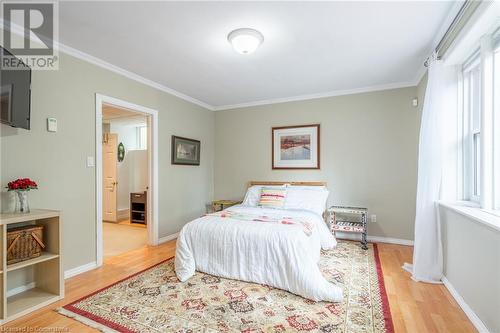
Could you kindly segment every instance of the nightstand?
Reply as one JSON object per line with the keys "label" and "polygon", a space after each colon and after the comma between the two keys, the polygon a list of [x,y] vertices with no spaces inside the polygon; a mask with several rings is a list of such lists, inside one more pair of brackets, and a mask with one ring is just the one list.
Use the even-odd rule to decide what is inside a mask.
{"label": "nightstand", "polygon": [[327,211],[330,224],[330,229],[334,236],[337,232],[360,233],[361,235],[361,245],[364,250],[368,249],[367,242],[367,208],[342,206],[331,206]]}
{"label": "nightstand", "polygon": [[212,202],[212,208],[213,212],[221,211],[229,207],[242,203],[242,201],[232,200],[216,200]]}

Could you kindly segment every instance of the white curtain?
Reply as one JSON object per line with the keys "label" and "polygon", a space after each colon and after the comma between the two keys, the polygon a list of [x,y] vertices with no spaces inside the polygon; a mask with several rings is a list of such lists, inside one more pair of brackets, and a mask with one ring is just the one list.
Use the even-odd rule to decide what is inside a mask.
{"label": "white curtain", "polygon": [[[457,92],[458,84],[456,67],[452,66],[445,66],[443,61],[431,59],[428,70],[428,80],[422,114],[419,144],[417,192],[416,202],[415,235],[413,265],[406,263],[403,267],[411,273],[413,280],[432,283],[440,283],[443,273],[443,264],[441,234],[439,214],[439,200],[452,198],[445,198],[454,191],[447,190],[446,186],[456,186],[457,179],[445,173],[456,171],[449,168],[455,169],[454,158],[450,152],[456,152],[455,148],[457,123]],[[453,179],[446,184],[442,180]]]}

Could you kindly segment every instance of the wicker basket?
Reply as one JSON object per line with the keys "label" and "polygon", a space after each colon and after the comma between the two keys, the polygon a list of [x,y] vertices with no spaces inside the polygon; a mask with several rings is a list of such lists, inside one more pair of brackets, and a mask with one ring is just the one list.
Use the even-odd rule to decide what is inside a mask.
{"label": "wicker basket", "polygon": [[7,264],[11,264],[30,259],[40,256],[45,246],[43,242],[43,226],[37,225],[28,225],[7,230]]}

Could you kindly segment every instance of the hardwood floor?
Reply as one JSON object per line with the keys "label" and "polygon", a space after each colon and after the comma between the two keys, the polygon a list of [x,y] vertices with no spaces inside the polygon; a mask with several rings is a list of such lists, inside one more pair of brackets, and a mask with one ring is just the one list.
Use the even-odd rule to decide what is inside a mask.
{"label": "hardwood floor", "polygon": [[412,247],[389,244],[379,244],[379,250],[384,276],[384,280],[389,300],[391,311],[396,332],[451,332],[456,333],[477,331],[448,291],[443,285],[423,283],[417,283],[410,278],[410,274],[404,271],[401,267],[405,262],[412,262]]}
{"label": "hardwood floor", "polygon": [[[404,262],[411,262],[412,247],[378,243],[379,250],[391,311],[396,332],[416,332],[420,333],[451,332],[455,333],[468,332],[476,332],[475,328],[443,285],[417,283],[410,279],[409,274],[403,271],[401,267]],[[11,328],[22,329],[27,332],[35,331],[41,328],[50,327],[52,332],[70,332],[81,333],[98,331],[69,318],[58,314],[53,309],[78,299],[92,292],[174,255],[175,251],[175,240],[156,247],[145,247],[108,259],[102,267],[66,280],[66,297],[61,301],[0,327],[0,331],[7,331]]]}

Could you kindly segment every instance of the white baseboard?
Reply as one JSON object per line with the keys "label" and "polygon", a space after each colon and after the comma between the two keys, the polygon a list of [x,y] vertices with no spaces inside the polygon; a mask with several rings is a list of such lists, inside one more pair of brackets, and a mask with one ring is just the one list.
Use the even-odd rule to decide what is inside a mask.
{"label": "white baseboard", "polygon": [[373,242],[387,243],[394,244],[410,246],[414,246],[414,241],[412,240],[402,239],[387,237],[372,236],[368,236],[368,241]]}
{"label": "white baseboard", "polygon": [[130,216],[130,210],[127,208],[123,209],[118,209],[117,212],[117,221],[119,221],[128,220]]}
{"label": "white baseboard", "polygon": [[[80,274],[96,268],[98,267],[96,261],[94,261],[89,263],[64,271],[64,278],[67,279]],[[164,243],[177,238],[179,234],[179,232],[163,237],[158,240],[158,244]]]}
{"label": "white baseboard", "polygon": [[163,237],[159,238],[158,243],[159,244],[161,244],[175,239],[179,236],[179,232]]}
{"label": "white baseboard", "polygon": [[473,310],[465,301],[462,297],[446,277],[442,277],[442,281],[444,285],[459,305],[469,319],[475,327],[480,333],[489,333],[489,330]]}
{"label": "white baseboard", "polygon": [[18,294],[28,290],[32,289],[36,287],[36,283],[34,281],[26,285],[20,286],[19,287],[8,290],[7,289],[6,296],[7,298]]}
{"label": "white baseboard", "polygon": [[80,274],[96,268],[97,268],[97,263],[98,262],[94,261],[89,263],[70,269],[65,271],[64,274],[64,279],[67,279]]}
{"label": "white baseboard", "polygon": [[[369,236],[368,234],[367,239],[369,242],[382,243],[398,244],[399,245],[413,246],[415,241],[411,240],[394,238],[389,237]],[[337,238],[340,239],[357,240],[361,240],[361,235],[359,234],[343,233],[339,232],[338,234],[337,232]]]}

